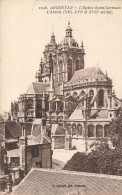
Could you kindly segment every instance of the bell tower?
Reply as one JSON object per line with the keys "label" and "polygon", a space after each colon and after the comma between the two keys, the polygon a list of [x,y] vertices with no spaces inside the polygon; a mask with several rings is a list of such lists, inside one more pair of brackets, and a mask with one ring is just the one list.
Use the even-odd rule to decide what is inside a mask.
{"label": "bell tower", "polygon": [[70,26],[70,22],[68,22],[68,26],[66,30],[66,37],[72,37],[72,30]]}
{"label": "bell tower", "polygon": [[83,43],[83,41],[80,47],[79,45],[75,39],[73,38],[72,31],[73,31],[70,25],[70,22],[68,22],[68,25],[65,31],[66,31],[66,34],[64,38],[60,43],[56,51],[56,64],[54,68],[55,76],[54,74],[55,78],[54,79],[56,83],[60,84],[59,85],[63,83],[63,82],[66,83],[70,81],[75,71],[79,70],[84,68],[84,57],[85,53]]}

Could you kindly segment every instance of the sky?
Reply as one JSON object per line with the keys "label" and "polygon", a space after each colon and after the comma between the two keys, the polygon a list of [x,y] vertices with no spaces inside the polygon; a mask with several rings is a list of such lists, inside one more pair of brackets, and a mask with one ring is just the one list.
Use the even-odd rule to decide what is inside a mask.
{"label": "sky", "polygon": [[[102,0],[94,1],[90,0],[86,1],[85,0],[81,1],[63,1],[29,0],[0,0],[0,26],[1,30],[0,35],[0,102],[0,112],[9,111],[11,101],[17,100],[20,94],[22,94],[26,92],[30,84],[35,81],[35,74],[39,67],[40,60],[43,56],[43,52],[46,44],[50,42],[50,37],[53,31],[55,35],[57,44],[61,42],[65,35],[65,30],[67,27],[69,20],[73,31],[73,37],[80,45],[83,40],[86,55],[85,56],[85,67],[88,67],[98,65],[102,69],[104,73],[107,71],[108,75],[113,81],[115,92],[118,98],[122,99],[122,27],[122,8],[118,9],[111,9],[110,7],[120,7],[122,6],[121,1],[107,1]],[[46,6],[51,11],[50,6],[73,6],[72,13],[67,13],[68,9],[60,9],[62,12],[61,14],[53,13],[47,14],[45,9],[39,9],[39,6],[43,8]],[[87,13],[85,13],[86,9],[82,6],[91,7],[109,7],[102,11],[112,11],[112,14],[92,13],[88,12],[92,9],[87,9]],[[74,14],[75,7],[84,13]],[[55,11],[59,11],[59,9],[53,9]],[[80,6],[83,9],[79,9]]]}

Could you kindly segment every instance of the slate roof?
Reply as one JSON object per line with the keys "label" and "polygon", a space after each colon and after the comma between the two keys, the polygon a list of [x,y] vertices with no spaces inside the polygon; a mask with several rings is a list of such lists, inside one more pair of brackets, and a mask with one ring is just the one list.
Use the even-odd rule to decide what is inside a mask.
{"label": "slate roof", "polygon": [[86,69],[81,69],[77,71],[75,71],[73,76],[69,82],[69,84],[71,83],[82,82],[86,80],[84,79],[95,79],[93,80],[97,79],[101,81],[104,81],[102,80],[106,81],[106,77],[102,71],[99,67],[100,66],[92,66],[94,67],[84,68]]}
{"label": "slate roof", "polygon": [[74,38],[70,37],[65,37],[61,42],[60,44],[62,45],[66,44],[67,45],[68,43],[68,46],[73,47],[78,47],[78,43],[77,42]]}
{"label": "slate roof", "polygon": [[[68,194],[77,195],[104,195],[108,195],[113,194],[120,195],[122,191],[122,177],[120,176],[114,176],[98,174],[87,173],[79,172],[75,172],[60,170],[42,169],[32,168],[30,172],[28,174],[14,190],[11,195],[64,195],[70,195]],[[70,187],[67,186],[70,185]],[[79,185],[80,187],[77,186]]]}
{"label": "slate roof", "polygon": [[39,82],[40,83],[34,82],[32,82],[27,91],[26,94],[42,94],[43,90],[45,93],[48,93],[50,85],[49,83],[45,83]]}
{"label": "slate roof", "polygon": [[91,110],[91,117],[94,118],[101,118],[99,119],[104,118],[106,118],[104,119],[108,118],[108,111],[106,110]]}
{"label": "slate roof", "polygon": [[5,122],[5,138],[19,138],[22,134],[22,128],[20,124],[18,122],[14,121],[9,121],[9,120]]}
{"label": "slate roof", "polygon": [[19,147],[17,143],[15,142],[11,142],[13,143],[7,143],[6,142],[5,147],[7,151],[14,150],[18,149]]}

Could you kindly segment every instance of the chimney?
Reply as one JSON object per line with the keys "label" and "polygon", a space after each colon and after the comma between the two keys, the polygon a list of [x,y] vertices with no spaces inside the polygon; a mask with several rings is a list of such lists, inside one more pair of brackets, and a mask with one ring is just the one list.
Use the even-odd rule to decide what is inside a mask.
{"label": "chimney", "polygon": [[22,135],[19,140],[20,155],[20,165],[22,170],[26,170],[26,166],[27,162],[25,161],[27,160],[26,157],[27,159],[26,154],[27,156],[26,152],[27,140],[27,136],[25,134],[25,126],[22,126]]}

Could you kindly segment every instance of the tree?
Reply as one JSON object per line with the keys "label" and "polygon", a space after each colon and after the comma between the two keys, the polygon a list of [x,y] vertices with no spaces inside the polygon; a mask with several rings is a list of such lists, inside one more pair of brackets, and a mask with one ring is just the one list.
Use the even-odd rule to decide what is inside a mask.
{"label": "tree", "polygon": [[95,173],[99,173],[113,175],[122,175],[122,110],[120,110],[118,115],[117,118],[111,121],[110,124],[108,131],[108,133],[111,138],[111,140],[115,149],[113,149],[109,148],[108,141],[108,139],[102,138],[98,139],[96,143],[94,143],[96,147],[96,150],[88,154],[79,152],[75,154],[74,155],[65,165],[63,169],[73,171],[88,172]]}
{"label": "tree", "polygon": [[115,149],[113,150],[103,145],[102,147],[99,147],[99,149],[91,152],[91,153],[88,154],[79,152],[75,154],[74,155],[65,165],[63,169],[73,171],[87,172],[94,173],[98,173],[114,175],[122,175],[122,155],[121,148],[115,150]]}
{"label": "tree", "polygon": [[110,124],[108,131],[109,136],[110,134],[111,140],[112,142],[114,147],[117,148],[122,148],[122,108],[119,112],[119,113],[116,119],[113,119],[110,123]]}

